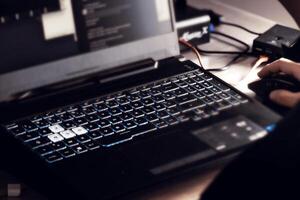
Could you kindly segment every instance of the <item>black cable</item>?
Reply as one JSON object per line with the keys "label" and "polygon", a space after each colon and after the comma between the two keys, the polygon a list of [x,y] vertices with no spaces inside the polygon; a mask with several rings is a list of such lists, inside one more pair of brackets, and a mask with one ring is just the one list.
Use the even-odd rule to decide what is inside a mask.
{"label": "black cable", "polygon": [[234,37],[227,34],[216,31],[212,31],[214,32],[211,32],[212,34],[219,35],[226,38],[230,39],[239,43],[243,45],[247,48],[250,49],[250,46],[246,43]]}
{"label": "black cable", "polygon": [[225,25],[234,27],[239,28],[249,33],[260,36],[261,35],[263,34],[261,33],[259,33],[251,30],[243,26],[233,23],[222,21],[220,23],[221,25]]}
{"label": "black cable", "polygon": [[246,56],[252,56],[254,55],[250,52],[246,52],[246,53],[239,51],[215,51],[205,50],[198,47],[197,46],[197,50],[201,53],[206,54],[217,54],[232,55],[238,55],[242,54]]}
{"label": "black cable", "polygon": [[[238,39],[224,33],[219,32],[215,31],[213,31],[212,34],[219,35],[221,36],[229,39],[239,43],[246,47],[244,51],[238,52],[229,52],[225,53],[225,51],[222,53],[227,54],[236,54],[236,56],[228,63],[224,66],[219,68],[214,68],[206,70],[212,72],[217,72],[224,71],[230,68],[232,64],[233,64],[239,59],[244,56],[246,56],[253,55],[248,51],[250,50],[250,46],[246,43]],[[197,47],[196,48],[200,53],[201,51],[201,49]],[[221,53],[221,51],[218,52]],[[208,50],[207,52],[209,52]]]}

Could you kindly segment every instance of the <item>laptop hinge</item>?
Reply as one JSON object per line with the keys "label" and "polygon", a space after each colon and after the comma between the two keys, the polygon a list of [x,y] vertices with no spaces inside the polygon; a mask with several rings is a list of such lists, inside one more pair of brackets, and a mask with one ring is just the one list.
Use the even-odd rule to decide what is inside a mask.
{"label": "laptop hinge", "polygon": [[45,95],[49,95],[50,93],[54,93],[74,90],[98,84],[102,84],[133,76],[150,71],[158,69],[158,61],[151,59],[146,59],[141,61],[132,63],[113,69],[94,74],[89,75],[82,78],[74,79],[70,81],[62,82],[58,84],[51,85],[28,91],[17,94],[13,96],[12,101],[19,101],[42,96]]}

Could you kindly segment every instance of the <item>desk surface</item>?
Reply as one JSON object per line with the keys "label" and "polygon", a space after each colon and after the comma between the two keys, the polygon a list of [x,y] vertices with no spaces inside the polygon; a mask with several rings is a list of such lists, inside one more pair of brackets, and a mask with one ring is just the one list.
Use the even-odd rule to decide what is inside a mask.
{"label": "desk surface", "polygon": [[[240,0],[190,0],[189,3],[194,6],[200,8],[210,8],[223,15],[227,21],[234,22],[245,26],[258,32],[263,32],[265,31],[277,22],[292,27],[297,27],[296,23],[278,1],[274,0],[254,0],[245,2]],[[218,173],[221,169],[214,169],[190,178],[181,179],[180,181],[173,181],[150,190],[144,194],[138,196],[136,199],[153,200],[182,200],[196,200]],[[250,95],[252,94],[247,88],[246,83],[257,79],[256,73],[251,74],[245,83],[239,83],[248,74],[255,59],[253,58],[246,58],[231,66],[229,70],[215,74],[232,85],[234,85],[242,91]],[[224,50],[238,50],[240,46],[231,46],[232,42],[221,38],[213,37],[211,43],[201,46],[201,48],[211,50],[221,49]],[[238,29],[230,27],[220,27],[219,30],[225,33],[231,34],[251,45],[255,36]],[[205,55],[204,60],[205,66],[210,67],[224,66],[233,56],[209,56]],[[33,200],[37,199],[41,200],[43,199],[32,192],[27,190],[22,198],[15,198],[12,200]],[[194,53],[187,53],[183,56],[196,62]]]}

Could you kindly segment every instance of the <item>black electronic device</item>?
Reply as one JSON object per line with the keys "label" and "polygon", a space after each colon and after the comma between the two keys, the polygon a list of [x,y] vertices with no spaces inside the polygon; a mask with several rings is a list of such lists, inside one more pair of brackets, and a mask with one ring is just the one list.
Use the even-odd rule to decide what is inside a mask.
{"label": "black electronic device", "polygon": [[278,74],[274,74],[249,84],[249,89],[250,89],[255,92],[260,101],[261,101],[268,106],[283,115],[288,111],[288,109],[278,105],[274,103],[270,100],[270,95],[272,91],[279,90],[284,89],[282,90],[287,90],[293,92],[300,92],[300,83],[298,80],[293,77],[289,75]]}
{"label": "black electronic device", "polygon": [[268,99],[270,94],[272,91],[280,89],[287,90],[294,92],[299,92],[300,90],[300,82],[291,76],[287,75],[277,74],[276,75],[272,75],[270,76],[249,84],[249,88],[254,91],[259,96],[263,99]]}
{"label": "black electronic device", "polygon": [[280,25],[275,25],[267,31],[254,40],[253,45],[253,53],[257,55],[265,55],[269,57],[270,59],[274,60],[283,57],[291,59],[296,61],[300,61],[299,53],[300,49],[300,31],[298,30],[287,27]]}
{"label": "black electronic device", "polygon": [[[180,59],[177,33],[175,29],[175,19],[171,0],[77,0],[75,1],[60,1],[64,8],[57,12],[51,12],[25,20],[13,21],[9,24],[0,24],[0,63],[0,147],[1,167],[6,169],[26,183],[46,195],[48,199],[92,200],[97,199],[119,199],[123,196],[186,172],[227,161],[264,136],[261,132],[270,125],[280,120],[279,116],[190,61]],[[202,139],[201,132],[217,124],[232,126],[233,123],[248,124],[255,128],[246,136],[253,136],[251,140],[232,139],[225,130],[224,137],[214,137]],[[212,141],[230,140],[230,145],[219,151]]]}
{"label": "black electronic device", "polygon": [[[198,45],[202,44],[207,43],[210,41],[210,23],[211,21],[210,16],[207,11],[208,10],[201,10],[192,7],[187,4],[186,0],[174,0],[175,2],[175,6],[176,26],[178,34],[178,37],[185,40],[185,41],[193,43],[193,45]],[[182,45],[180,47],[181,50],[187,50],[187,47],[186,47]]]}

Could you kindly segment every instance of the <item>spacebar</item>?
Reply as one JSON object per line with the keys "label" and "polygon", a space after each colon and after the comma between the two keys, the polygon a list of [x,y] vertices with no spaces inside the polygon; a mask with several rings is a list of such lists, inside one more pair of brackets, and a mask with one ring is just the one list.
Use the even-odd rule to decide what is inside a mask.
{"label": "spacebar", "polygon": [[141,126],[139,126],[133,129],[123,131],[123,132],[112,134],[114,135],[107,136],[103,138],[102,137],[101,144],[102,146],[107,147],[113,146],[119,144],[133,139],[134,137],[146,134],[157,129],[153,124],[148,124],[150,123],[146,124]]}

